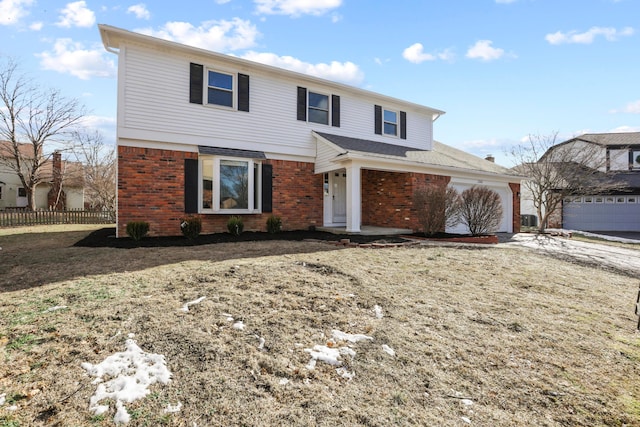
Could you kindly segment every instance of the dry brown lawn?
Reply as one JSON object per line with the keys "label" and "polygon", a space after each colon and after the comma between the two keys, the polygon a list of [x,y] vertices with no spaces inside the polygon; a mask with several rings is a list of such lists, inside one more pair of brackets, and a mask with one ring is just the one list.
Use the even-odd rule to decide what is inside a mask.
{"label": "dry brown lawn", "polygon": [[[167,385],[153,384],[147,397],[126,405],[134,426],[189,426],[351,425],[510,426],[640,425],[640,338],[633,309],[640,279],[538,255],[526,249],[496,247],[466,248],[427,246],[380,249],[339,249],[323,243],[287,242],[229,243],[194,247],[121,249],[69,247],[88,231],[61,229],[46,234],[35,228],[29,233],[0,230],[0,396],[0,426],[113,426],[114,404],[106,414],[93,415],[88,404],[97,387],[81,366],[82,362],[96,364],[124,349],[128,333],[145,352],[163,355],[173,378]],[[320,361],[310,370],[308,350],[317,345],[351,348],[351,355],[342,355],[341,364],[354,378],[343,378],[334,366]],[[369,336],[374,339],[351,343],[332,339],[332,330]],[[183,313],[181,306],[202,296],[206,298]],[[166,407],[182,403],[180,411],[167,414]],[[383,344],[396,351],[394,356],[383,350]],[[231,326],[242,320],[244,331]]]}

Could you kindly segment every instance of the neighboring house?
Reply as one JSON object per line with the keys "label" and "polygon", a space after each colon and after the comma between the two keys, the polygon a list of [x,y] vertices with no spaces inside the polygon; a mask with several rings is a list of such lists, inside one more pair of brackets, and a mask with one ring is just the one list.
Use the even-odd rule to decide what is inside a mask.
{"label": "neighboring house", "polygon": [[[618,183],[620,188],[614,192],[601,192],[595,191],[564,198],[561,209],[552,213],[549,228],[561,228],[586,231],[640,231],[640,131],[631,133],[615,133],[585,134],[556,145],[542,157],[552,157],[555,149],[570,149],[577,153],[584,152],[595,153],[591,166]],[[537,216],[525,185],[522,192],[521,214]]]}
{"label": "neighboring house", "polygon": [[[519,231],[519,176],[496,164],[433,141],[433,123],[443,112],[438,110],[345,85],[100,24],[101,38],[107,50],[118,54],[118,124],[117,128],[118,162],[117,231],[121,237],[129,221],[149,221],[153,235],[178,235],[181,218],[197,213],[202,219],[204,233],[225,231],[230,215],[242,215],[246,230],[265,230],[268,216],[280,215],[284,229],[293,230],[314,227],[344,227],[346,232],[359,233],[364,225],[416,230],[420,227],[411,203],[415,189],[429,183],[447,183],[461,189],[484,184],[500,193],[505,213],[498,231]],[[457,227],[449,231],[467,231]]]}
{"label": "neighboring house", "polygon": [[[39,170],[42,182],[36,186],[35,209],[84,209],[84,204],[83,166],[79,163],[62,160],[60,153],[56,151],[51,159],[45,160]],[[10,155],[10,142],[0,141],[0,156],[4,158],[0,162],[0,210],[22,208],[28,206],[27,193],[16,173],[5,164],[13,161]],[[19,145],[19,150],[23,159],[33,159],[33,145],[24,143]]]}

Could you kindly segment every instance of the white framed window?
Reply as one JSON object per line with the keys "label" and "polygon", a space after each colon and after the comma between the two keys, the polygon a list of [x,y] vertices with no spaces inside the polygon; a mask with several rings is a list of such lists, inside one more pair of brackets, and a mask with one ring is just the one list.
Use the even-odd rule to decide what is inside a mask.
{"label": "white framed window", "polygon": [[616,203],[624,203],[626,202],[626,198],[624,197],[617,197],[616,199]]}
{"label": "white framed window", "polygon": [[598,196],[594,198],[594,202],[597,203],[604,203],[604,198],[600,196]]}
{"label": "white framed window", "polygon": [[637,199],[638,200],[636,196],[630,196],[632,197],[627,197],[627,203],[637,203]]}
{"label": "white framed window", "polygon": [[615,198],[612,196],[607,196],[605,199],[605,203],[609,204],[614,203],[615,203]]}
{"label": "white framed window", "polygon": [[583,197],[574,197],[573,200],[574,203],[581,203],[583,199],[581,198]]}
{"label": "white framed window", "polygon": [[207,92],[206,96],[207,104],[225,107],[234,108],[234,100],[235,80],[232,74],[222,72],[214,70],[207,70],[207,84],[206,88]]}
{"label": "white framed window", "polygon": [[584,203],[592,203],[593,201],[593,197],[588,196],[584,198]]}
{"label": "white framed window", "polygon": [[308,121],[310,122],[328,125],[329,123],[329,95],[308,91]]}
{"label": "white framed window", "polygon": [[632,168],[635,169],[640,169],[640,150],[633,150],[632,155]]}
{"label": "white framed window", "polygon": [[398,136],[398,120],[399,116],[398,112],[391,110],[383,109],[383,135]]}
{"label": "white framed window", "polygon": [[200,172],[199,201],[200,211],[204,213],[257,213],[261,212],[261,162],[252,159],[242,158],[210,156],[202,156],[200,160]]}

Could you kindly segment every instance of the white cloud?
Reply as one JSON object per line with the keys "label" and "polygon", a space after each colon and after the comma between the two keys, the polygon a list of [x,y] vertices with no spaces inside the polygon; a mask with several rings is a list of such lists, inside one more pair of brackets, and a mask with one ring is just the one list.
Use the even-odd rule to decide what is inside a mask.
{"label": "white cloud", "polygon": [[469,48],[467,52],[466,57],[473,59],[480,59],[484,61],[488,61],[495,60],[501,58],[505,54],[504,50],[500,48],[496,48],[492,47],[492,41],[488,40],[478,40],[474,45]]}
{"label": "white cloud", "polygon": [[620,126],[618,127],[613,129],[608,132],[615,133],[621,133],[636,132],[640,132],[640,126]]}
{"label": "white cloud", "polygon": [[518,0],[495,0],[496,3],[501,4],[507,4],[514,3]]}
{"label": "white cloud", "polygon": [[34,0],[2,0],[0,3],[0,25],[10,25],[17,24],[21,18],[29,14],[28,8],[34,3]]}
{"label": "white cloud", "polygon": [[591,44],[597,36],[602,36],[608,41],[615,41],[620,37],[633,35],[635,31],[632,27],[626,27],[620,30],[610,27],[592,27],[587,32],[579,33],[576,31],[570,31],[565,33],[560,31],[545,36],[545,40],[549,43],[554,45],[561,44]]}
{"label": "white cloud", "polygon": [[33,22],[33,23],[29,25],[29,29],[33,30],[34,31],[40,31],[43,27],[43,22],[37,21],[38,22]]}
{"label": "white cloud", "polygon": [[85,1],[78,1],[76,2],[68,3],[65,8],[61,10],[60,20],[55,24],[58,26],[67,28],[74,27],[90,27],[94,25],[96,20],[94,12],[88,8]]}
{"label": "white cloud", "polygon": [[232,0],[215,0],[216,3],[221,5],[224,4],[228,3]]}
{"label": "white cloud", "polygon": [[138,19],[142,19],[149,20],[151,17],[151,15],[145,4],[140,3],[140,4],[133,5],[131,6],[127,9],[127,13],[131,13],[135,14]]}
{"label": "white cloud", "polygon": [[115,61],[104,59],[105,52],[100,46],[93,49],[85,49],[81,43],[76,43],[67,38],[56,39],[52,52],[48,51],[35,55],[41,59],[41,66],[46,70],[51,70],[72,75],[84,80],[88,80],[92,77],[114,77],[116,73]]}
{"label": "white cloud", "polygon": [[321,15],[330,10],[340,7],[343,0],[254,0],[257,12],[261,14],[271,14],[290,15],[295,17],[306,14],[313,15]]}
{"label": "white cloud", "polygon": [[402,54],[404,58],[410,62],[418,64],[426,61],[445,60],[445,61],[452,60],[454,56],[451,51],[447,49],[438,53],[433,54],[424,52],[424,46],[420,43],[416,43],[403,50],[403,54]]}
{"label": "white cloud", "polygon": [[209,21],[203,22],[200,26],[196,27],[189,23],[185,22],[168,22],[161,28],[157,30],[149,29],[145,29],[135,30],[138,32],[167,40],[178,42],[192,46],[215,51],[223,52],[233,50],[244,49],[252,47],[256,44],[256,39],[261,35],[256,27],[248,21],[236,17],[231,20]]}
{"label": "white cloud", "polygon": [[637,101],[628,103],[624,108],[611,110],[610,113],[625,113],[640,114],[640,100]]}
{"label": "white cloud", "polygon": [[364,75],[357,65],[349,61],[345,62],[332,61],[330,64],[323,63],[313,64],[305,62],[290,56],[280,56],[270,53],[247,52],[242,58],[261,63],[298,72],[309,75],[334,81],[355,85],[359,84],[364,80]]}

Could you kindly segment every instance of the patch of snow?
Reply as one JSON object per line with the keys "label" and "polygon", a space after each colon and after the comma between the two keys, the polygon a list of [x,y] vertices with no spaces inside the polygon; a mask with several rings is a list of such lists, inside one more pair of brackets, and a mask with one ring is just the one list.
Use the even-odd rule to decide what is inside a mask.
{"label": "patch of snow", "polygon": [[201,296],[203,297],[198,298],[195,300],[185,303],[181,309],[181,311],[185,312],[189,312],[189,307],[192,305],[198,304],[202,302],[205,298],[206,300],[206,296]]}
{"label": "patch of snow", "polygon": [[258,349],[261,350],[264,348],[265,343],[265,339],[262,337],[255,336],[259,339],[259,342]]}
{"label": "patch of snow", "polygon": [[[100,415],[110,409],[107,405],[98,405],[102,400],[111,399],[116,401],[116,414],[114,418],[114,423],[127,423],[130,418],[123,402],[129,403],[142,398],[149,394],[149,387],[157,382],[164,384],[170,383],[171,372],[167,369],[164,356],[159,354],[145,353],[131,338],[125,342],[126,350],[109,356],[102,362],[96,365],[86,362],[81,365],[90,376],[96,377],[93,383],[99,383],[95,393],[90,399],[90,409],[96,415]],[[108,380],[104,382],[105,376]]]}
{"label": "patch of snow", "polygon": [[289,383],[290,381],[290,380],[286,378],[282,378],[279,380],[279,384],[281,385],[285,385]]}
{"label": "patch of snow", "polygon": [[350,380],[355,377],[355,373],[351,372],[349,372],[345,367],[341,367],[336,369],[336,372],[343,378]]}
{"label": "patch of snow", "polygon": [[130,333],[127,335],[129,339],[133,339],[135,336],[135,334],[134,333]]}
{"label": "patch of snow", "polygon": [[16,411],[20,408],[16,405],[13,405],[8,407],[5,409],[8,411]]}
{"label": "patch of snow", "polygon": [[361,334],[350,334],[342,332],[338,330],[332,330],[332,336],[334,340],[339,341],[346,341],[354,343],[364,340],[373,340],[372,337]]}
{"label": "patch of snow", "polygon": [[45,310],[44,313],[46,313],[60,310],[69,308],[65,305],[61,305],[63,306],[57,306],[51,307]]}
{"label": "patch of snow", "polygon": [[473,405],[473,401],[469,399],[461,399],[460,401],[463,405],[467,405],[468,406]]}
{"label": "patch of snow", "polygon": [[471,424],[471,420],[467,417],[461,417],[462,421],[468,424]]}
{"label": "patch of snow", "polygon": [[244,330],[245,326],[242,321],[238,321],[233,324],[233,328],[239,330]]}
{"label": "patch of snow", "polygon": [[174,405],[168,404],[164,411],[166,413],[175,413],[179,412],[182,408],[182,403],[178,401],[177,405]]}
{"label": "patch of snow", "polygon": [[395,356],[395,352],[392,348],[385,344],[382,345],[382,350],[391,356]]}
{"label": "patch of snow", "polygon": [[373,308],[375,316],[378,319],[382,319],[384,316],[382,308],[378,305],[374,305],[374,308]]}
{"label": "patch of snow", "polygon": [[6,400],[6,393],[2,393],[1,395],[0,393],[0,406],[4,405],[4,404]]}
{"label": "patch of snow", "polygon": [[343,363],[339,360],[340,356],[340,350],[336,348],[332,348],[322,345],[316,345],[311,349],[305,349],[305,352],[309,353],[314,361],[318,360],[326,363],[331,365],[338,366]]}

